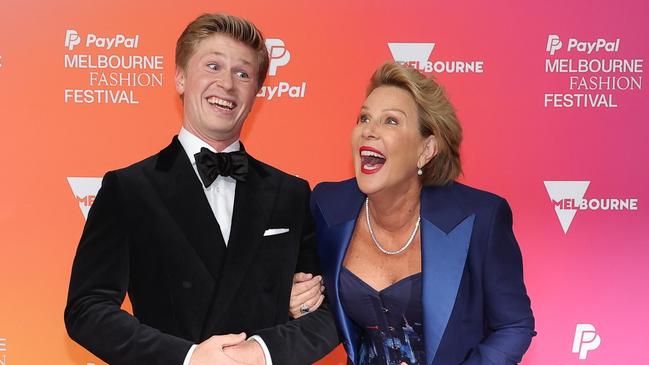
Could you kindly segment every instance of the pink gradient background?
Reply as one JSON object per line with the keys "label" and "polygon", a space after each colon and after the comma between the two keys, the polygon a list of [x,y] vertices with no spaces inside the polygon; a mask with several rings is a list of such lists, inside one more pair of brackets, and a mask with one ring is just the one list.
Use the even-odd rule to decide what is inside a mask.
{"label": "pink gradient background", "polygon": [[[65,177],[72,176],[98,176],[150,155],[166,145],[180,125],[179,103],[172,84],[174,42],[186,24],[201,12],[224,11],[250,18],[271,38],[282,38],[293,57],[267,84],[308,82],[305,99],[258,100],[242,137],[252,155],[315,183],[352,177],[349,134],[362,100],[367,80],[376,66],[391,58],[387,42],[436,42],[430,60],[484,60],[484,74],[438,74],[457,110],[465,132],[463,147],[464,182],[506,197],[514,212],[515,231],[524,256],[525,276],[539,331],[523,361],[526,365],[557,365],[572,364],[617,365],[649,363],[648,308],[649,213],[644,207],[649,191],[649,170],[645,167],[649,149],[649,107],[647,90],[614,93],[619,108],[544,109],[543,93],[568,92],[568,75],[544,73],[547,35],[559,34],[565,45],[554,57],[565,57],[566,39],[622,38],[618,58],[649,58],[649,3],[642,1],[537,2],[491,1],[392,1],[350,2],[338,0],[305,2],[291,1],[193,2],[181,5],[175,1],[139,2],[122,0],[107,2],[25,0],[0,3],[0,109],[5,137],[0,147],[1,185],[0,202],[0,338],[7,338],[7,360],[9,364],[66,363],[70,364],[102,363],[66,337],[62,317],[72,259],[84,221]],[[119,54],[159,54],[165,57],[164,88],[137,90],[140,105],[79,105],[63,103],[63,89],[87,85],[85,71],[63,69],[64,37],[68,27],[83,32],[140,34],[138,50],[115,50]],[[563,232],[542,181],[546,180],[591,180],[586,198],[639,198],[638,211],[622,212],[578,211],[567,235]],[[583,362],[571,350],[576,323],[592,323],[603,341]],[[344,364],[344,354],[340,348],[320,364]],[[612,57],[606,54],[583,57]]]}

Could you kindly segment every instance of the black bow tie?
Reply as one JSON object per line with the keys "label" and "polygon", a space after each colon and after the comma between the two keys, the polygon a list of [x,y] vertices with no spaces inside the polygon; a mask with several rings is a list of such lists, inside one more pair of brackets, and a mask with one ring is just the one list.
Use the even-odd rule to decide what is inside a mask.
{"label": "black bow tie", "polygon": [[248,171],[248,159],[246,153],[243,151],[224,153],[215,153],[204,147],[202,147],[200,152],[195,154],[196,165],[200,177],[205,187],[209,187],[218,176],[229,176],[238,181],[243,182]]}

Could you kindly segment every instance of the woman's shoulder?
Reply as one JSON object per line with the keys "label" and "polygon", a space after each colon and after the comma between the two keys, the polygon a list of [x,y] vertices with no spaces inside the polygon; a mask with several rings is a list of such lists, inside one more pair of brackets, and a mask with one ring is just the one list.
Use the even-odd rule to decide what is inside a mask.
{"label": "woman's shoulder", "polygon": [[461,209],[467,212],[492,212],[499,207],[508,205],[506,200],[500,196],[491,192],[483,190],[458,182],[453,182],[447,185],[438,187],[427,188],[429,198],[425,201],[434,202],[437,204],[447,204],[457,206]]}
{"label": "woman's shoulder", "polygon": [[313,191],[313,197],[316,199],[326,199],[343,197],[347,195],[352,195],[359,194],[360,192],[356,183],[356,179],[354,178],[349,179],[337,182],[324,182],[318,183],[315,187]]}
{"label": "woman's shoulder", "polygon": [[353,219],[358,212],[358,210],[365,198],[365,196],[359,190],[355,179],[350,179],[339,182],[324,182],[319,184],[315,187],[311,197],[311,206],[314,216],[318,214],[322,216],[329,224],[333,224],[342,221]]}
{"label": "woman's shoulder", "polygon": [[481,202],[487,204],[501,204],[499,203],[505,199],[494,193],[467,185],[459,182],[453,182],[452,185],[452,189],[460,196],[465,199],[470,200],[474,202]]}
{"label": "woman's shoulder", "polygon": [[422,213],[424,217],[445,230],[445,232],[449,232],[467,217],[474,216],[475,222],[475,228],[490,230],[491,225],[495,219],[503,220],[511,216],[511,210],[505,199],[493,193],[463,184],[463,183],[454,182],[448,185],[437,187],[427,188],[427,192],[422,201]]}

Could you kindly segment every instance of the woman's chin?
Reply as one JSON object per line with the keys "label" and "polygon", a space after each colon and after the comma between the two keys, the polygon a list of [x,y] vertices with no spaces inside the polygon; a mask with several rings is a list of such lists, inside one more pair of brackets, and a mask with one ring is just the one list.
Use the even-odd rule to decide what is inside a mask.
{"label": "woman's chin", "polygon": [[357,183],[360,191],[364,194],[369,196],[381,191],[384,187],[384,183],[378,179],[374,176],[368,176],[362,173],[356,175]]}

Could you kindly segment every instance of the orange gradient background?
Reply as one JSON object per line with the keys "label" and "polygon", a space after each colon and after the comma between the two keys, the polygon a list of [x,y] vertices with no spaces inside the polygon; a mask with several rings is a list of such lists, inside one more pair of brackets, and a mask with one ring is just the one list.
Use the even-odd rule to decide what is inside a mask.
{"label": "orange gradient background", "polygon": [[[387,42],[436,42],[431,59],[485,61],[484,74],[437,74],[458,111],[465,133],[462,154],[466,183],[506,197],[514,210],[515,230],[524,256],[526,280],[539,331],[523,364],[626,364],[647,362],[645,329],[649,324],[649,296],[646,289],[649,229],[645,199],[649,198],[649,170],[644,165],[649,154],[648,97],[646,89],[616,94],[620,108],[544,109],[543,93],[565,91],[565,77],[543,73],[548,33],[585,39],[622,38],[619,58],[648,58],[649,6],[645,1],[599,1],[567,3],[555,0],[538,3],[504,1],[342,1],[129,1],[91,2],[83,1],[5,0],[0,3],[0,112],[3,133],[0,151],[0,338],[4,338],[6,364],[72,364],[103,363],[68,338],[62,321],[70,269],[84,220],[66,177],[96,177],[149,156],[166,146],[181,125],[181,104],[173,86],[175,41],[188,22],[203,12],[225,12],[251,19],[269,38],[281,38],[292,55],[289,63],[267,78],[266,85],[308,83],[304,98],[258,99],[241,136],[250,154],[283,170],[309,180],[312,186],[321,181],[341,180],[353,176],[349,139],[369,76],[378,65],[391,58]],[[64,102],[64,89],[88,89],[88,70],[65,69],[64,54],[163,55],[163,87],[132,88],[140,104],[77,104]],[[562,231],[542,181],[546,180],[590,180],[589,197],[638,197],[639,210],[623,212],[579,212],[567,235]],[[77,48],[70,52],[64,45],[66,30],[107,35],[139,35],[139,48],[104,50]],[[603,344],[582,363],[570,352],[576,323],[595,323]],[[318,364],[343,365],[346,359],[341,347]]]}

